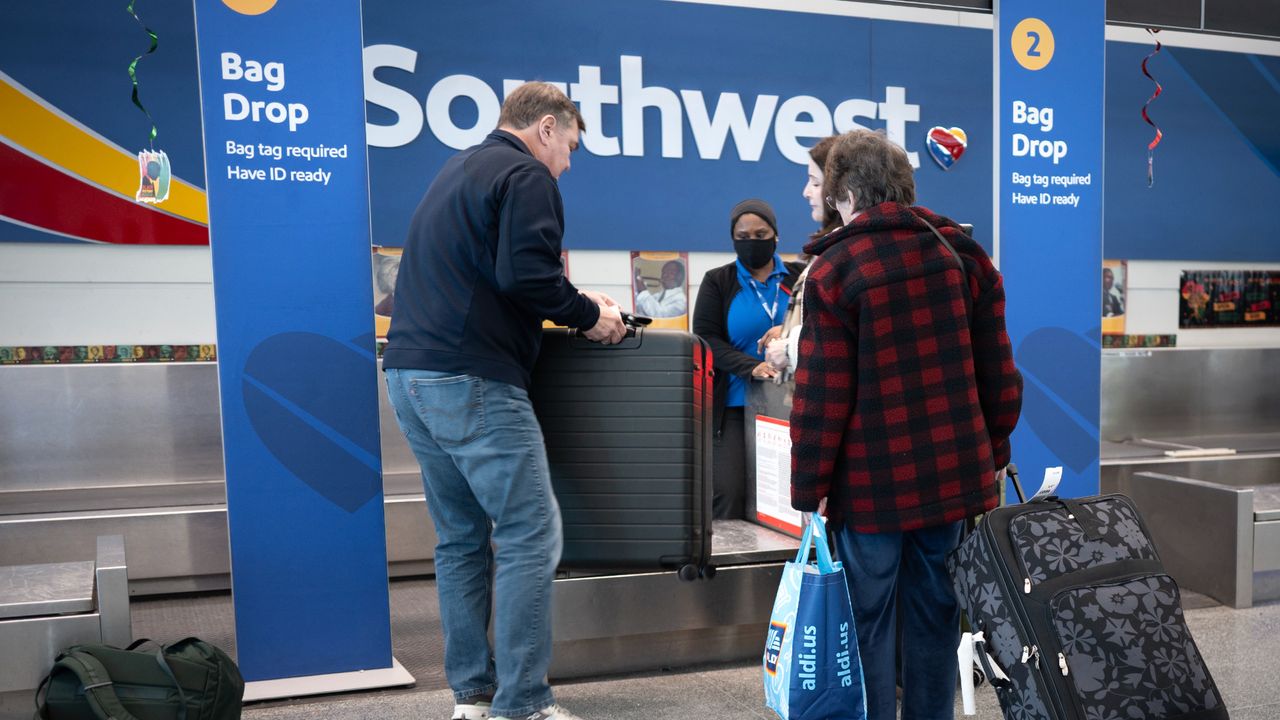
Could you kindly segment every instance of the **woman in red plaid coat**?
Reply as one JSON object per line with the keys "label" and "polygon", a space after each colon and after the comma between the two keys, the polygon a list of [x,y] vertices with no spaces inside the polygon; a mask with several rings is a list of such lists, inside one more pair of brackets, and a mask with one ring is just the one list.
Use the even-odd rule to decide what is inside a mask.
{"label": "woman in red plaid coat", "polygon": [[960,614],[943,561],[959,541],[963,520],[997,506],[997,475],[1010,460],[1009,438],[1020,413],[1022,385],[1004,323],[1005,297],[1001,278],[983,249],[950,220],[915,205],[913,171],[905,151],[879,132],[859,130],[844,134],[829,155],[825,170],[826,199],[841,215],[845,226],[808,244],[804,252],[816,256],[807,280],[791,431],[793,444],[792,503],[797,510],[816,511],[824,499],[850,586],[871,720],[895,718],[895,640],[901,623],[903,718],[953,718]]}

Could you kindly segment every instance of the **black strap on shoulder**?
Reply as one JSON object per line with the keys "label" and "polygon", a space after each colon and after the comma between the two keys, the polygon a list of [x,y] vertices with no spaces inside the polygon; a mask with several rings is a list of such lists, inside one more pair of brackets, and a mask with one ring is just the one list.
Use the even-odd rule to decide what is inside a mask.
{"label": "black strap on shoulder", "polygon": [[969,284],[969,276],[967,268],[962,259],[958,253],[951,244],[940,232],[937,228],[926,219],[918,215],[917,216],[933,233],[939,240],[956,262],[961,272],[964,285],[964,298],[966,310],[966,315],[971,321],[973,312],[973,300]]}

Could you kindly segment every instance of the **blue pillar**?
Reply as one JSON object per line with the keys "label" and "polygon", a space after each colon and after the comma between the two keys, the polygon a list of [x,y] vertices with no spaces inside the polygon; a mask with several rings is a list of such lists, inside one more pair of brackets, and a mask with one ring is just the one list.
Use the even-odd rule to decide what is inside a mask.
{"label": "blue pillar", "polygon": [[997,0],[995,7],[995,208],[998,219],[997,259],[1006,282],[1008,327],[1025,385],[1022,418],[1012,440],[1013,455],[1029,492],[1035,491],[1046,467],[1062,465],[1064,472],[1060,495],[1077,496],[1099,491],[1099,424],[1103,163],[1105,0]]}
{"label": "blue pillar", "polygon": [[[375,352],[362,64],[360,0],[304,3],[263,0],[195,0],[219,357],[219,372],[238,661],[255,698],[254,683],[392,668]],[[352,686],[330,684],[309,688],[320,693]],[[308,690],[294,687],[279,694],[305,694]]]}

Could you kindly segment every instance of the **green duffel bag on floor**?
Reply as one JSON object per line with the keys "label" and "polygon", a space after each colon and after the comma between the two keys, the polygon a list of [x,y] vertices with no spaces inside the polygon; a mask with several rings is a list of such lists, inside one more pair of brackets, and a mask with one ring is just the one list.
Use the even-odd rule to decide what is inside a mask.
{"label": "green duffel bag on floor", "polygon": [[36,720],[239,720],[245,683],[235,663],[221,650],[196,638],[187,638],[154,651],[137,649],[151,640],[139,640],[125,649],[102,645],[74,645],[59,654],[50,673],[36,691]]}

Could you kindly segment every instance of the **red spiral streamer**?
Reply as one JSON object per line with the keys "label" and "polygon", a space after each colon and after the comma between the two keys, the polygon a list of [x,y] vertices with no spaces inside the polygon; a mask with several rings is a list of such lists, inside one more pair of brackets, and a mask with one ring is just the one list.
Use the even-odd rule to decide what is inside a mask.
{"label": "red spiral streamer", "polygon": [[1153,122],[1148,113],[1147,109],[1152,102],[1162,94],[1162,86],[1151,74],[1148,69],[1148,61],[1162,50],[1162,45],[1155,37],[1159,29],[1147,28],[1155,41],[1155,49],[1142,60],[1141,67],[1143,74],[1155,84],[1155,91],[1145,103],[1141,112],[1142,118],[1155,129],[1155,136],[1148,145],[1148,160],[1147,175],[1148,187],[1153,186],[1153,163],[1154,151],[1161,141],[1162,133],[1159,127]]}

